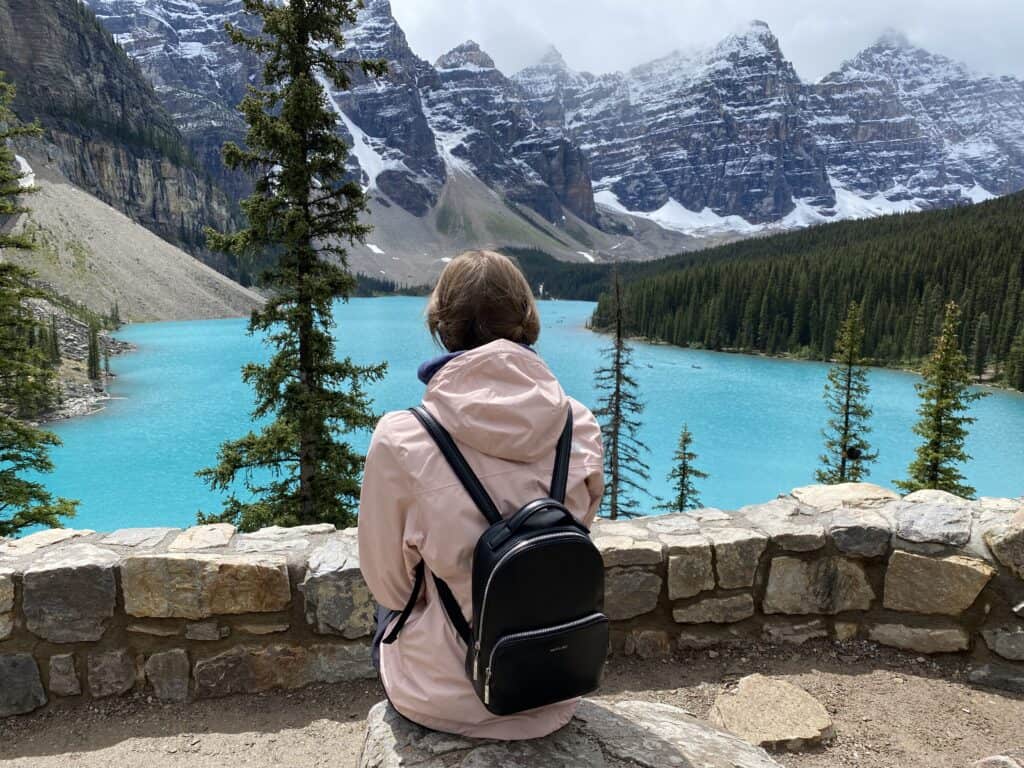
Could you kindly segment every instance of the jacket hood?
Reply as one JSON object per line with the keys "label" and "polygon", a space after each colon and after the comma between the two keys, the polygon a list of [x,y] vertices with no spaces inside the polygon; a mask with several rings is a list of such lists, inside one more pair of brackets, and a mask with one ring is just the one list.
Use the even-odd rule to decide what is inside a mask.
{"label": "jacket hood", "polygon": [[565,424],[569,399],[550,369],[536,353],[513,342],[498,340],[459,355],[445,364],[430,380],[423,402],[457,440],[485,454],[512,461],[533,462],[551,454]]}

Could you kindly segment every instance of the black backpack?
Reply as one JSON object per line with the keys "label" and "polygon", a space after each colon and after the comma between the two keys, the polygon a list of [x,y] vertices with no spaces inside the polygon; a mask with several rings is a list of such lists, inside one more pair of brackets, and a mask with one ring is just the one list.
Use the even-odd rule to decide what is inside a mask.
{"label": "black backpack", "polygon": [[[472,584],[474,627],[470,627],[448,585],[435,575],[433,579],[449,620],[467,646],[466,670],[483,705],[495,715],[508,715],[587,694],[599,687],[608,646],[608,618],[603,614],[604,572],[602,557],[590,539],[588,530],[564,507],[572,438],[572,408],[558,444],[549,497],[532,500],[505,521],[446,430],[422,407],[410,409],[431,436],[456,475],[490,525],[476,545],[472,569]],[[424,563],[417,566],[412,594],[384,643],[393,644],[417,602],[424,581]]]}

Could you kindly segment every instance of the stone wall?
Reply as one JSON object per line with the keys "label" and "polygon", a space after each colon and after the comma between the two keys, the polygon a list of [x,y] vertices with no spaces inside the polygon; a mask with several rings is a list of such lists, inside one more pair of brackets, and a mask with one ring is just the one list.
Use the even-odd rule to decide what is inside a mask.
{"label": "stone wall", "polygon": [[[611,652],[644,657],[666,656],[673,650],[758,641],[800,643],[816,638],[865,639],[919,653],[970,652],[976,659],[974,681],[1024,691],[1024,499],[963,500],[940,492],[920,492],[903,498],[875,485],[803,487],[768,503],[729,512],[707,509],[691,513],[594,524],[594,538],[606,562],[606,611],[613,622]],[[127,529],[110,534],[68,530],[51,530],[0,543],[0,717],[28,712],[60,699],[72,703],[143,690],[161,700],[177,701],[372,677],[368,645],[373,619],[373,601],[360,575],[355,530],[337,531],[330,525],[240,533],[220,523],[183,530],[167,528]]]}

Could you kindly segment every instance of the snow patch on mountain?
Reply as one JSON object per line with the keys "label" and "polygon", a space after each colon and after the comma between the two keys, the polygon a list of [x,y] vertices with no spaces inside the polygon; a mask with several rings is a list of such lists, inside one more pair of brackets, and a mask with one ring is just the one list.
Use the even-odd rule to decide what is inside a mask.
{"label": "snow patch on mountain", "polygon": [[25,158],[19,155],[15,155],[15,162],[21,175],[18,181],[19,188],[24,189],[32,188],[35,184],[35,175],[32,168]]}

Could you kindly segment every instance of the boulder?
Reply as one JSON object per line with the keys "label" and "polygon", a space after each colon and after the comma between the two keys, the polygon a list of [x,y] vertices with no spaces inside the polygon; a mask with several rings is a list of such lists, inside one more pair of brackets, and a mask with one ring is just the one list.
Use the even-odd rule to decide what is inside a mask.
{"label": "boulder", "polygon": [[76,544],[43,556],[26,569],[23,576],[23,612],[28,630],[40,638],[56,643],[93,642],[102,638],[109,620],[113,617],[116,599],[115,565],[119,557],[109,550],[88,544]]}
{"label": "boulder", "polygon": [[869,609],[875,595],[862,565],[857,561],[840,557],[827,557],[809,561],[784,556],[773,559],[762,609],[767,614],[825,614],[832,615],[847,611],[861,611]]}
{"label": "boulder", "polygon": [[753,616],[755,611],[753,598],[749,593],[724,597],[708,597],[693,604],[682,607],[678,607],[673,610],[673,618],[676,623],[693,624],[711,623],[722,624],[733,623],[742,621]]}
{"label": "boulder", "polygon": [[777,768],[778,764],[763,750],[697,719],[680,709],[663,704],[634,701],[608,703],[583,700],[575,717],[567,726],[544,738],[524,741],[504,742],[471,739],[430,731],[407,721],[384,702],[372,707],[367,720],[367,728],[358,764],[359,768],[396,768],[415,765],[419,768],[479,767],[504,766],[511,768],[689,768]]}
{"label": "boulder", "polygon": [[657,606],[662,587],[662,579],[660,575],[640,568],[612,568],[607,570],[605,576],[605,614],[613,621],[624,620],[650,612]]}
{"label": "boulder", "polygon": [[669,598],[673,600],[694,596],[701,592],[715,589],[715,578],[713,566],[711,545],[707,538],[698,534],[682,536],[672,536],[673,542],[668,548],[667,586]]}
{"label": "boulder", "polygon": [[995,572],[985,561],[959,556],[941,557],[925,556],[896,550],[890,558],[885,579],[884,606],[893,611],[958,616],[971,607]]}
{"label": "boulder", "polygon": [[711,723],[739,736],[752,744],[774,750],[801,751],[831,740],[834,736],[834,723],[823,705],[802,689],[785,681],[772,679],[756,673],[740,680],[735,689],[718,695],[707,717]]}
{"label": "boulder", "polygon": [[713,547],[715,562],[715,570],[718,586],[723,589],[742,589],[752,587],[761,558],[768,545],[768,536],[752,528],[710,527],[702,531]]}
{"label": "boulder", "polygon": [[121,564],[122,586],[126,614],[141,618],[174,618],[201,619],[216,615],[282,611],[288,607],[291,599],[288,569],[284,558],[264,555],[213,555],[172,553],[128,557]]}
{"label": "boulder", "polygon": [[146,661],[144,668],[146,679],[158,700],[170,702],[182,702],[188,699],[191,669],[187,652],[182,649],[175,649],[168,651],[151,655]]}
{"label": "boulder", "polygon": [[216,523],[212,524],[193,526],[180,533],[171,543],[168,547],[169,552],[185,552],[227,546],[236,532],[235,526],[227,523]]}
{"label": "boulder", "polygon": [[1007,524],[995,527],[986,532],[985,541],[998,561],[1007,568],[1019,578],[1024,580],[1024,509],[1015,515]]}
{"label": "boulder", "polygon": [[842,508],[834,511],[828,527],[828,533],[838,550],[843,553],[865,557],[876,557],[883,556],[889,551],[892,529],[886,517],[872,509],[852,509]]}
{"label": "boulder", "polygon": [[959,547],[965,545],[970,540],[973,518],[970,508],[965,500],[943,492],[927,491],[919,491],[906,497],[903,501],[896,503],[896,533],[898,537],[909,542],[938,544]]}
{"label": "boulder", "polygon": [[75,530],[63,528],[54,528],[44,530],[16,539],[5,541],[0,541],[0,556],[7,556],[15,558],[30,554],[40,549],[75,538],[89,536],[95,532],[91,530]]}
{"label": "boulder", "polygon": [[60,654],[51,657],[49,661],[49,689],[52,694],[63,697],[76,696],[81,695],[81,686],[76,667],[74,654]]}
{"label": "boulder", "polygon": [[0,567],[0,614],[6,613],[12,611],[14,604],[15,595],[14,576],[14,570]]}
{"label": "boulder", "polygon": [[300,589],[305,595],[305,617],[317,633],[341,635],[349,640],[371,635],[374,625],[375,603],[359,569],[358,546],[355,537],[338,537],[321,546],[311,554],[305,579]]}
{"label": "boulder", "polygon": [[970,634],[962,627],[951,624],[933,627],[919,627],[891,623],[875,625],[869,628],[869,639],[883,645],[926,654],[949,653],[967,650],[970,646]]}
{"label": "boulder", "polygon": [[0,681],[4,681],[0,688],[0,717],[24,714],[45,705],[47,701],[35,659],[28,653],[0,654]]}
{"label": "boulder", "polygon": [[90,694],[95,698],[102,698],[125,693],[132,689],[136,680],[136,671],[134,661],[128,651],[123,649],[113,651],[92,653],[88,656],[87,669]]}
{"label": "boulder", "polygon": [[843,508],[857,508],[878,507],[890,501],[900,499],[899,495],[892,490],[868,483],[842,483],[831,485],[812,485],[793,489],[791,495],[803,504],[827,511]]}
{"label": "boulder", "polygon": [[982,635],[988,648],[994,653],[1009,661],[1024,661],[1024,626],[990,628],[982,631]]}
{"label": "boulder", "polygon": [[655,565],[660,564],[662,557],[662,545],[658,542],[642,539],[634,539],[626,536],[612,535],[603,535],[594,539],[594,543],[601,553],[605,567],[637,565]]}
{"label": "boulder", "polygon": [[740,514],[753,521],[757,528],[767,534],[775,545],[784,550],[796,552],[805,552],[814,551],[823,547],[826,541],[826,532],[823,524],[824,514],[815,509],[805,506],[791,499],[777,499],[769,503],[744,507],[739,510]]}

